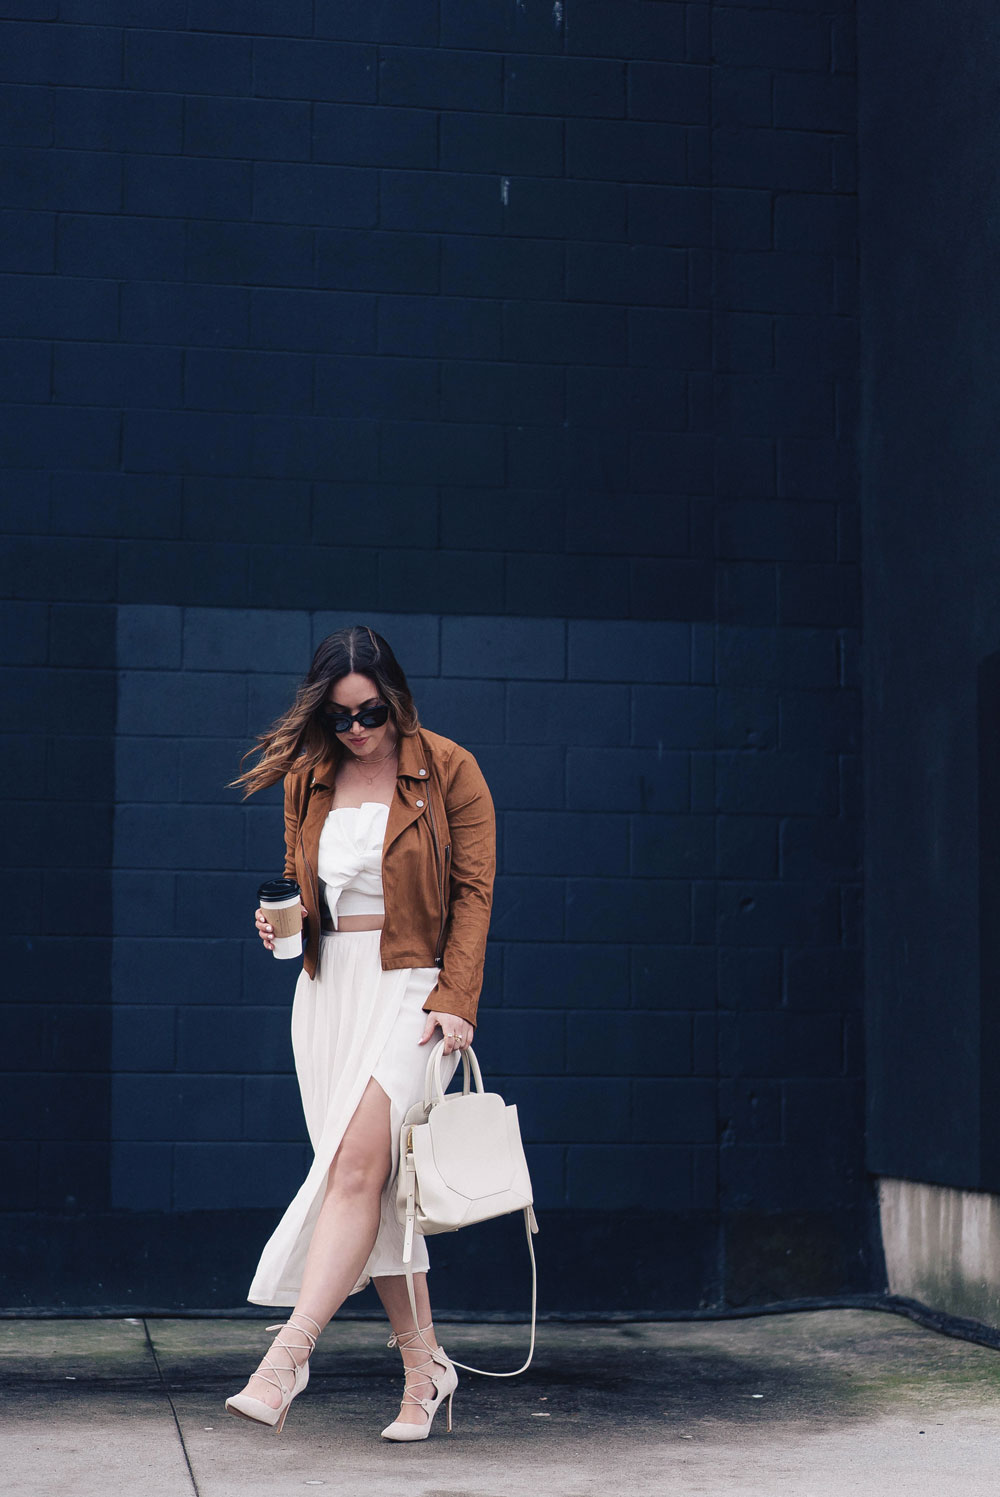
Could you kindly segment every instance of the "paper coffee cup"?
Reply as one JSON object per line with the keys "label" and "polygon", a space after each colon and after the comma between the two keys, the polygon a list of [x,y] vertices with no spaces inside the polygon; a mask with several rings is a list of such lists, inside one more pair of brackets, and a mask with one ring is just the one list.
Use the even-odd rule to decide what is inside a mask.
{"label": "paper coffee cup", "polygon": [[302,955],[302,929],[301,892],[296,880],[282,878],[264,882],[258,889],[259,904],[273,929],[274,939],[273,955],[279,959],[293,958]]}

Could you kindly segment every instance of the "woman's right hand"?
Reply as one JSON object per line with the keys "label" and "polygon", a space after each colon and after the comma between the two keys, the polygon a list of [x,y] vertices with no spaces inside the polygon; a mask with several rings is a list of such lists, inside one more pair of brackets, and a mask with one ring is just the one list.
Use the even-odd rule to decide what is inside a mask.
{"label": "woman's right hand", "polygon": [[[257,930],[266,949],[270,951],[274,949],[275,940],[272,927],[268,922],[264,910],[259,907],[255,913],[255,921]],[[301,905],[303,921],[308,918],[308,912],[304,905]]]}

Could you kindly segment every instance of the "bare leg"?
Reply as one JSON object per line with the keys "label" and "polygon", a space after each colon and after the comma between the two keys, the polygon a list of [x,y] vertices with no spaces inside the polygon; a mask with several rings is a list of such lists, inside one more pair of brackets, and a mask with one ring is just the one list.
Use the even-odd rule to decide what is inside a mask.
{"label": "bare leg", "polygon": [[[412,1344],[399,1346],[406,1374],[405,1387],[415,1396],[421,1398],[434,1397],[435,1386],[423,1375],[412,1376],[410,1369],[427,1360],[428,1354],[427,1347],[437,1347],[438,1343],[432,1322],[426,1272],[413,1275],[414,1293],[423,1340],[412,1338]],[[402,1334],[415,1330],[404,1274],[377,1276],[373,1282],[395,1333]],[[421,1424],[426,1422],[426,1413],[413,1402],[403,1401],[398,1418],[400,1422]]]}
{"label": "bare leg", "polygon": [[[381,1194],[391,1166],[389,1098],[373,1077],[369,1082],[330,1167],[324,1199],[308,1249],[301,1290],[295,1308],[323,1328],[353,1288],[371,1252],[379,1227]],[[277,1387],[254,1373],[244,1391],[276,1408],[281,1400]],[[292,1346],[292,1342],[305,1342],[305,1337],[279,1334],[285,1350],[273,1359],[279,1364],[291,1357],[298,1366],[309,1357],[308,1345]],[[285,1382],[291,1384],[291,1370]]]}

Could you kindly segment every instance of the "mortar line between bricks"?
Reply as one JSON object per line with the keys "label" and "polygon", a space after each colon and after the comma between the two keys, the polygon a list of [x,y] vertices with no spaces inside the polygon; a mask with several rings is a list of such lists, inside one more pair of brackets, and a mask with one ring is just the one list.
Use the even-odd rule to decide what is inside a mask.
{"label": "mortar line between bricks", "polygon": [[147,1319],[143,1318],[142,1324],[147,1343],[164,1396],[169,1406],[193,1493],[197,1497],[201,1497],[175,1406],[165,1381],[150,1332]]}

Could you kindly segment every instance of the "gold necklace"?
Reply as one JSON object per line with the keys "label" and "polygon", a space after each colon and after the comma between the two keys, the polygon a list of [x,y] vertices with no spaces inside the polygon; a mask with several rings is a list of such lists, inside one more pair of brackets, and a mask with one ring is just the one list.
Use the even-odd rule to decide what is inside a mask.
{"label": "gold necklace", "polygon": [[354,766],[365,780],[368,785],[372,785],[381,771],[381,767],[394,757],[397,751],[395,743],[388,753],[375,761],[368,760],[368,763],[374,762],[376,766],[375,774],[369,776],[361,767],[361,763],[358,757],[352,755],[352,762]]}

